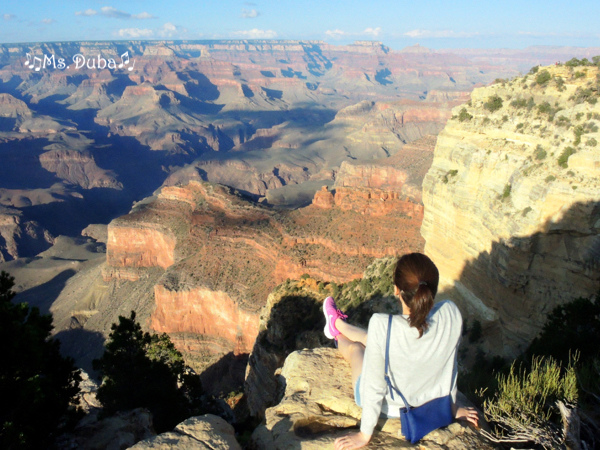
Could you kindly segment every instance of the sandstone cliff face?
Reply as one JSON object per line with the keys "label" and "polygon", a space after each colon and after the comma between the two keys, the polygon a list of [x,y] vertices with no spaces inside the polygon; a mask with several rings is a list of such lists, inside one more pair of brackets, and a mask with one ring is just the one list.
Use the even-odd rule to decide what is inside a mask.
{"label": "sandstone cliff face", "polygon": [[[253,432],[252,441],[256,448],[282,449],[287,448],[310,449],[320,449],[333,446],[334,439],[357,429],[360,422],[361,408],[355,404],[349,364],[345,362],[336,349],[326,348],[300,350],[291,354],[286,360],[278,380],[285,391],[281,401],[266,411],[265,422]],[[490,449],[495,448],[486,442],[470,427],[460,423],[454,423],[447,427],[431,432],[420,441],[418,447],[424,449],[453,449],[458,448],[481,449]],[[378,426],[382,429],[374,433],[370,446],[386,449],[391,448],[413,448],[413,445],[405,441],[401,435],[399,419],[380,419]]]}
{"label": "sandstone cliff face", "polygon": [[[444,286],[455,288],[462,297],[465,308],[487,325],[493,351],[511,354],[523,349],[538,332],[548,312],[555,306],[581,296],[588,296],[597,292],[600,236],[600,155],[596,147],[599,139],[600,107],[597,102],[598,68],[571,68],[558,66],[539,69],[548,71],[552,79],[541,86],[535,82],[535,75],[474,90],[470,104],[454,108],[454,118],[439,135],[433,163],[423,183],[424,218],[421,232],[426,241],[425,251],[438,264]],[[502,98],[502,105],[495,113],[484,107],[494,95]],[[582,97],[586,91],[591,95],[590,103]]]}
{"label": "sandstone cliff face", "polygon": [[151,328],[160,333],[165,332],[175,333],[184,332],[226,339],[226,341],[235,343],[234,355],[250,352],[255,338],[258,333],[258,314],[247,311],[241,308],[227,293],[219,291],[215,292],[204,288],[199,287],[184,291],[172,291],[161,285],[156,285],[154,293],[156,308],[152,316]]}

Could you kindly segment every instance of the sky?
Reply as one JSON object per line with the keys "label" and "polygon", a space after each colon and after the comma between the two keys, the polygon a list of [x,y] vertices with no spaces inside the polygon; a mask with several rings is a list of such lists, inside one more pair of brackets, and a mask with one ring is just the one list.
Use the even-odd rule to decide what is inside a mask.
{"label": "sky", "polygon": [[379,40],[394,50],[417,44],[431,48],[523,48],[534,45],[558,45],[600,48],[600,0],[518,0],[369,0],[277,0],[249,1],[225,0],[4,0],[0,4],[0,43],[143,39],[148,40],[175,39],[198,40],[221,39],[283,39],[320,40],[335,44],[345,44],[360,40]]}

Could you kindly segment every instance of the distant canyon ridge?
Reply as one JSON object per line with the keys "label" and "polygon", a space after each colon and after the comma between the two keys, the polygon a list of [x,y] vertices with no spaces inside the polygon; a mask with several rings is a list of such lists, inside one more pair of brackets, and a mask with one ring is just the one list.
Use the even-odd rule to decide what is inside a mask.
{"label": "distant canyon ridge", "polygon": [[[466,312],[479,319],[506,354],[530,340],[550,306],[568,300],[561,290],[575,280],[587,289],[598,281],[589,269],[597,266],[597,251],[584,252],[587,245],[597,248],[595,221],[582,232],[561,221],[575,192],[585,214],[597,217],[594,200],[597,159],[586,143],[594,139],[593,122],[569,172],[555,168],[556,156],[527,165],[538,145],[544,148],[573,146],[573,130],[541,120],[535,105],[560,104],[572,122],[598,114],[597,107],[569,100],[583,82],[595,82],[591,72],[583,79],[565,71],[566,93],[553,86],[530,93],[528,82],[504,81],[537,64],[597,55],[600,49],[531,48],[520,51],[490,50],[433,51],[416,45],[396,52],[375,41],[343,46],[304,41],[127,41],[0,45],[0,263],[16,275],[21,298],[52,312],[66,350],[88,365],[116,318],[134,309],[147,328],[169,333],[188,361],[200,371],[228,355],[235,358],[252,350],[268,295],[280,282],[305,275],[339,284],[358,278],[373,259],[410,251],[427,251],[439,263],[445,288],[457,288]],[[37,68],[34,57],[71,57],[77,54],[123,61],[123,68]],[[568,262],[575,268],[553,285],[543,282],[548,266]],[[503,109],[491,115],[484,105],[496,93],[504,99]],[[489,292],[490,278],[499,284],[496,292],[515,299],[506,303]],[[531,97],[535,104],[525,112],[509,102]],[[535,281],[518,276],[519,269],[534,267]],[[514,313],[517,302],[527,305],[526,318]],[[585,254],[585,262],[572,263],[575,254]],[[553,246],[565,247],[558,257]],[[538,299],[549,301],[540,309]]]}
{"label": "distant canyon ridge", "polygon": [[[332,185],[342,163],[390,157],[407,143],[440,132],[453,106],[466,100],[472,88],[498,78],[511,76],[537,63],[547,63],[594,50],[563,48],[530,48],[520,51],[433,51],[418,45],[394,52],[380,42],[362,41],[348,46],[334,46],[318,41],[137,41],[0,44],[0,262],[30,256],[50,247],[58,235],[77,235],[91,223],[106,223],[130,210],[132,203],[152,194],[161,185],[177,185],[194,179],[226,184],[256,199],[286,207],[306,206],[323,184]],[[78,54],[95,63],[80,68],[72,59]],[[110,70],[98,61],[113,59],[124,67]],[[70,69],[57,68],[62,57]],[[419,185],[410,192],[418,202]]]}

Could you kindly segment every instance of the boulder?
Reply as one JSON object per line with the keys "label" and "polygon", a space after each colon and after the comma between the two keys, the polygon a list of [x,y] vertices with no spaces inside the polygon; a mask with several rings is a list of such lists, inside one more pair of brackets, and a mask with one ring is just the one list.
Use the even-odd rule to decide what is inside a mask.
{"label": "boulder", "polygon": [[223,419],[214,415],[208,414],[202,416],[192,417],[177,425],[173,431],[165,433],[137,443],[131,449],[167,449],[176,448],[180,450],[190,449],[199,450],[203,449],[216,450],[242,449],[240,445],[235,438],[233,427]]}
{"label": "boulder", "polygon": [[[312,449],[333,448],[334,440],[352,430],[356,431],[360,425],[361,409],[354,402],[350,368],[336,349],[326,348],[296,351],[289,355],[281,371],[280,382],[285,384],[285,392],[283,398],[279,404],[266,410],[264,422],[253,432],[251,444],[255,449]],[[495,448],[478,435],[474,428],[463,423],[456,422],[445,428],[433,431],[417,444],[419,449],[490,449]],[[379,449],[414,447],[401,436],[399,419],[385,419],[381,418],[370,445]]]}

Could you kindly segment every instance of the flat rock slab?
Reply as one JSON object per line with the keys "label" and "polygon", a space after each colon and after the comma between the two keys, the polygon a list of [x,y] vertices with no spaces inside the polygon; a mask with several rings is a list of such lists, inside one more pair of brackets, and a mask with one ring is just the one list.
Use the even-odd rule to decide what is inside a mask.
{"label": "flat rock slab", "polygon": [[[265,411],[265,423],[258,427],[252,435],[252,443],[256,449],[314,449],[333,448],[334,439],[359,428],[362,409],[354,403],[350,368],[336,349],[326,348],[297,351],[288,356],[281,372],[281,378],[285,385],[284,397],[279,404]],[[369,448],[387,449],[396,448],[444,449],[491,449],[495,447],[486,441],[471,427],[460,423],[454,423],[447,427],[433,431],[417,444],[413,446],[401,436],[400,419],[385,419],[381,418]]]}

